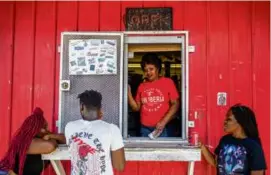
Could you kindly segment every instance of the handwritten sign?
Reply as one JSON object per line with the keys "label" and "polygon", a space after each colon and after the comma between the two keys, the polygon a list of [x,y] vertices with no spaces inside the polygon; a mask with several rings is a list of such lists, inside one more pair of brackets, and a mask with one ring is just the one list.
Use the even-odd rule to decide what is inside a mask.
{"label": "handwritten sign", "polygon": [[172,30],[172,8],[127,8],[126,11],[126,30],[128,31],[149,30]]}

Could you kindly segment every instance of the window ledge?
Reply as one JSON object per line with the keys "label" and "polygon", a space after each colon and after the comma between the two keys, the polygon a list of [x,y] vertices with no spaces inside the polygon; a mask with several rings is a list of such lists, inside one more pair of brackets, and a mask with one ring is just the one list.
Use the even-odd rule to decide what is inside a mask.
{"label": "window ledge", "polygon": [[167,138],[158,138],[154,140],[152,140],[147,137],[132,137],[130,138],[125,138],[124,141],[125,147],[130,147],[151,148],[178,148],[183,144],[188,144],[188,140],[183,139],[175,137]]}
{"label": "window ledge", "polygon": [[[201,159],[201,152],[199,148],[184,148],[180,146],[179,148],[125,148],[125,152],[126,160],[129,161],[191,161],[200,161]],[[57,148],[57,150],[49,154],[46,154],[42,155],[42,159],[45,160],[70,160],[70,155],[68,151],[68,147],[66,145],[62,145]]]}

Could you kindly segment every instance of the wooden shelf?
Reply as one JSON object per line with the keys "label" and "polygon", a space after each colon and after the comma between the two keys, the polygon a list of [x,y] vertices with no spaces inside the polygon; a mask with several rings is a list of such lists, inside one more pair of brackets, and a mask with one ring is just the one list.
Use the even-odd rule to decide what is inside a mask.
{"label": "wooden shelf", "polygon": [[128,51],[131,52],[160,52],[177,51],[181,51],[181,45],[179,44],[130,44],[128,47]]}

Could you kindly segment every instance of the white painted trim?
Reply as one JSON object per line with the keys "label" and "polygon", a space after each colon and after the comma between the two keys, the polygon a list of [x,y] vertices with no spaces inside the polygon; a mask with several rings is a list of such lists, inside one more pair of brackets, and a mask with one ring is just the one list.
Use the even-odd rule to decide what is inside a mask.
{"label": "white painted trim", "polygon": [[62,164],[60,160],[50,160],[52,166],[55,171],[56,175],[66,175],[66,173]]}
{"label": "white painted trim", "polygon": [[63,35],[88,35],[103,36],[113,36],[123,34],[123,32],[62,32]]}
{"label": "white painted trim", "polygon": [[[123,90],[124,94],[123,100],[124,103],[128,104],[128,95],[124,95],[127,94],[128,94],[128,44],[124,43],[124,64],[123,73],[124,79]],[[123,129],[122,133],[124,138],[127,138],[128,134],[128,105],[124,105],[123,110],[123,122],[122,120]]]}
{"label": "white painted trim", "polygon": [[127,31],[123,32],[125,34],[130,35],[134,35],[147,34],[151,34],[149,35],[156,34],[162,34],[160,35],[165,34],[185,34],[185,35],[189,32],[187,31]]}
{"label": "white painted trim", "polygon": [[[160,149],[154,148],[125,148],[125,156],[127,161],[189,161],[187,162],[194,161],[201,161],[201,152],[199,148],[192,149],[180,148],[174,148],[176,149],[170,148],[158,148]],[[43,154],[42,157],[43,160],[70,160],[70,154],[67,147],[60,146],[57,150],[49,154]]]}
{"label": "white painted trim", "polygon": [[181,38],[178,38],[178,36],[147,36],[147,38],[146,40],[146,36],[129,36],[125,37],[125,43],[134,44],[139,44],[137,43],[144,44],[156,43],[171,44],[180,44],[182,40]]}
{"label": "white painted trim", "polygon": [[147,147],[155,144],[155,147],[176,147],[178,145],[183,144],[187,144],[188,142],[188,140],[185,140],[179,137],[170,137],[166,138],[164,137],[160,137],[154,140],[152,140],[147,137],[129,137],[131,138],[126,138],[124,141],[125,145],[129,145],[129,147]]}
{"label": "white painted trim", "polygon": [[61,111],[62,103],[61,104],[62,97],[62,93],[60,83],[62,79],[63,62],[63,46],[64,36],[64,32],[61,33],[60,54],[60,68],[58,85],[59,87],[59,98],[58,103],[59,101],[58,110],[58,133],[61,133],[62,119],[62,115]]}
{"label": "white painted trim", "polygon": [[123,33],[119,33],[120,37],[120,66],[119,75],[120,73],[120,82],[119,86],[120,86],[119,107],[119,127],[121,132],[122,132],[123,126],[122,127],[123,123],[123,82],[124,78],[123,71],[123,63],[124,55],[123,57],[124,51],[124,35]]}
{"label": "white painted trim", "polygon": [[[189,32],[187,31],[127,31],[129,32],[124,32],[125,36],[125,44],[131,44],[130,41],[133,44],[138,43],[142,43],[142,41],[145,43],[151,43],[150,41],[154,41],[152,43],[162,43],[160,44],[169,43],[177,43],[184,44],[185,51],[181,52],[183,57],[185,58],[185,61],[182,61],[183,64],[186,64],[181,68],[184,68],[182,79],[182,89],[184,89],[184,91],[182,91],[182,101],[185,101],[185,103],[182,103],[182,116],[185,116],[185,119],[182,119],[182,127],[185,128],[182,132],[185,136],[184,136],[180,139],[178,139],[180,143],[180,141],[187,141],[188,139],[188,130],[189,108],[189,50],[188,52],[189,44]],[[163,138],[163,140],[173,140],[168,138],[167,138]],[[139,142],[144,142],[144,139],[137,139],[141,141]],[[164,39],[163,40],[154,38],[160,37]],[[178,38],[177,37],[178,35],[182,35],[182,37]],[[126,47],[125,52],[128,52],[128,49]],[[128,70],[127,72],[123,72],[128,75]],[[127,138],[127,140],[132,140],[129,138]],[[125,138],[128,135],[124,135]],[[145,40],[142,39],[145,37]],[[124,116],[126,115],[128,114],[124,114]],[[124,102],[126,102],[125,99]],[[156,36],[151,36],[154,35]]]}
{"label": "white painted trim", "polygon": [[[188,137],[188,128],[187,126],[189,114],[189,80],[189,54],[188,50],[189,42],[189,35],[188,31],[129,31],[127,32],[62,32],[61,35],[61,42],[60,63],[60,80],[62,79],[63,49],[63,41],[64,35],[85,35],[106,36],[110,36],[121,35],[121,39],[123,46],[121,50],[121,56],[120,67],[121,68],[123,73],[123,68],[124,51],[123,47],[124,47],[124,40],[126,35],[131,35],[127,37],[135,38],[137,38],[136,37],[132,35],[169,35],[170,36],[158,36],[164,38],[175,37],[175,39],[179,40],[179,38],[177,39],[175,35],[184,35],[185,37],[185,71],[185,85],[183,85],[182,89],[184,88],[185,90],[183,96],[182,94],[182,98],[185,98],[185,103],[183,107],[184,111],[183,114],[186,118],[186,121],[184,125],[183,125],[186,129],[185,133],[186,137]],[[59,102],[58,117],[59,123],[58,132],[61,132],[62,120],[61,107],[62,91],[60,91],[60,84],[59,87]],[[121,104],[123,103],[120,103],[120,109],[119,107],[120,113],[120,125],[119,125],[122,132],[123,126],[123,108],[125,112],[125,106],[124,108]],[[119,77],[122,78],[120,86],[121,86],[120,90],[120,94],[122,94],[126,92],[125,87],[127,90],[127,86],[122,86],[122,84],[126,82],[125,78],[126,77],[121,74],[123,76]],[[125,98],[121,96],[120,97],[120,102],[125,102]],[[148,38],[153,38],[153,36],[149,36]],[[138,39],[138,37],[142,37],[141,36],[137,36]],[[183,139],[187,140],[187,138]],[[124,88],[123,90],[121,89]]]}
{"label": "white painted trim", "polygon": [[[188,124],[189,120],[189,53],[188,49],[189,45],[189,34],[190,33],[186,32],[185,43],[185,48],[186,46],[185,52],[185,56],[186,60],[185,65],[185,84],[183,85],[185,89],[185,112],[186,120],[185,124],[186,124],[185,126],[186,130],[186,136],[189,137],[188,132],[188,126],[186,126]],[[186,139],[188,139],[187,137]]]}
{"label": "white painted trim", "polygon": [[188,170],[187,175],[194,175],[194,171],[195,163],[196,162],[192,161],[190,162],[189,162],[188,166]]}

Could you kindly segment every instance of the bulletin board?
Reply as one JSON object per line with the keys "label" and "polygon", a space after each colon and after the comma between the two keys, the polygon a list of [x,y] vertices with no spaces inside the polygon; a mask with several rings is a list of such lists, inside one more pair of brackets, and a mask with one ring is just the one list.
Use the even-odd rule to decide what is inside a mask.
{"label": "bulletin board", "polygon": [[77,74],[85,75],[98,75],[113,74],[117,74],[117,66],[116,68],[117,60],[117,40],[110,39],[70,39],[69,42],[69,75],[79,75]]}

